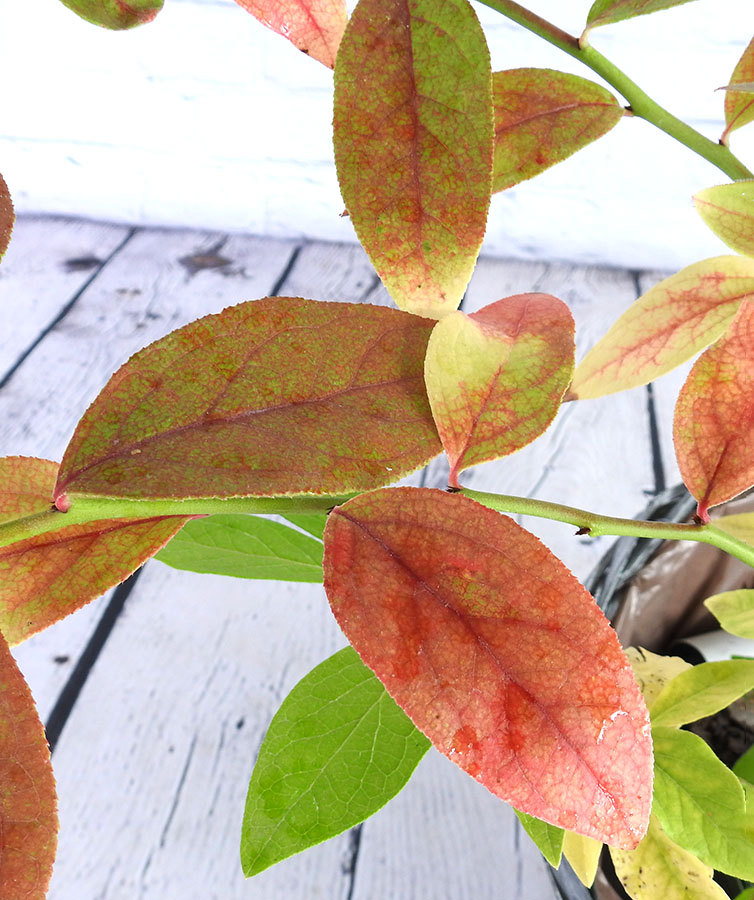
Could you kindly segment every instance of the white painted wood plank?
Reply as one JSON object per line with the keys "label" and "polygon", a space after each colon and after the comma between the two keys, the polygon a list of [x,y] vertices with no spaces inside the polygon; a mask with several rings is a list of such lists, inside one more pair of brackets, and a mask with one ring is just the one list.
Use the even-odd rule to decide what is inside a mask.
{"label": "white painted wood plank", "polygon": [[0,381],[22,354],[80,290],[127,236],[128,229],[113,225],[55,218],[20,217],[16,223],[9,248],[0,265]]}

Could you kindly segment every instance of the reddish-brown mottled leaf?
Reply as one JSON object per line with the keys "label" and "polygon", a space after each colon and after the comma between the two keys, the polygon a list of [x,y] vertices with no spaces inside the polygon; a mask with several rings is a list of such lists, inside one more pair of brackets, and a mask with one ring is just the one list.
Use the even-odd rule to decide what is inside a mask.
{"label": "reddish-brown mottled leaf", "polygon": [[457,474],[470,466],[515,452],[538,437],[554,418],[573,373],[574,357],[574,322],[568,307],[561,300],[546,294],[523,294],[505,298],[470,315],[457,311],[437,323],[430,338],[425,363],[425,380],[434,418],[451,465],[450,484],[457,486]]}
{"label": "reddish-brown mottled leaf", "polygon": [[587,21],[587,30],[599,26],[613,23],[639,16],[671,8],[692,1],[690,0],[595,0],[588,14]]}
{"label": "reddish-brown mottled leaf", "polygon": [[730,499],[754,484],[754,344],[754,302],[747,302],[741,306],[728,331],[698,359],[680,393],[675,410],[674,439],[677,458],[683,479],[690,492],[699,501],[697,513],[704,522],[708,520],[707,509]]}
{"label": "reddish-brown mottled leaf", "polygon": [[237,3],[257,18],[264,25],[287,38],[299,49],[330,68],[334,68],[337,51],[347,22],[347,10],[344,0],[236,0]]}
{"label": "reddish-brown mottled leaf", "polygon": [[582,77],[548,69],[524,68],[493,73],[493,97],[495,120],[495,140],[493,178],[493,191],[500,191],[536,175],[573,154],[609,131],[624,116],[624,111],[614,96],[602,86]]}
{"label": "reddish-brown mottled leaf", "polygon": [[585,399],[598,397],[646,384],[684,362],[718,338],[730,324],[742,302],[754,302],[754,259],[735,256],[723,256],[695,263],[657,284],[635,302],[615,323],[607,333],[589,352],[577,367],[569,393],[569,399]]}
{"label": "reddish-brown mottled leaf", "polygon": [[51,509],[53,503],[52,496],[59,464],[46,460],[23,457],[0,458],[0,523],[39,513]]}
{"label": "reddish-brown mottled leaf", "polygon": [[398,488],[363,494],[331,512],[325,534],[325,587],[336,618],[354,647],[416,724],[442,752],[496,794],[523,812],[616,846],[634,848],[646,830],[651,803],[652,757],[647,710],[616,636],[588,593],[549,550],[516,523],[458,494],[426,489]]}
{"label": "reddish-brown mottled leaf", "polygon": [[4,179],[0,176],[0,260],[7,249],[15,219],[14,209],[10,194]]}
{"label": "reddish-brown mottled leaf", "polygon": [[60,0],[63,4],[87,21],[105,28],[116,30],[128,29],[152,21],[163,6],[163,0]]}
{"label": "reddish-brown mottled leaf", "polygon": [[736,86],[744,87],[748,85],[751,90],[751,83],[754,79],[754,39],[752,39],[739,60],[731,76],[728,87],[734,89],[726,91],[725,100],[725,118],[726,126],[721,138],[722,142],[727,143],[730,133],[754,120],[754,96],[746,90],[735,90]]}
{"label": "reddish-brown mottled leaf", "polygon": [[85,494],[136,498],[168,498],[340,494],[385,485],[422,466],[441,450],[423,383],[423,361],[433,322],[393,309],[362,304],[328,303],[292,298],[269,298],[232,307],[179,329],[136,354],[113,377],[81,421],[64,456],[55,496]]}
{"label": "reddish-brown mottled leaf", "polygon": [[340,187],[357,234],[389,291],[400,308],[438,318],[456,309],[473,270],[483,237],[491,191],[493,139],[492,83],[489,55],[483,33],[468,0],[360,0],[348,25],[337,59],[335,80],[334,145]]}
{"label": "reddish-brown mottled leaf", "polygon": [[0,634],[0,896],[5,900],[45,900],[56,852],[58,824],[55,784],[50,762],[50,753],[31,693],[11,654],[5,639]]}

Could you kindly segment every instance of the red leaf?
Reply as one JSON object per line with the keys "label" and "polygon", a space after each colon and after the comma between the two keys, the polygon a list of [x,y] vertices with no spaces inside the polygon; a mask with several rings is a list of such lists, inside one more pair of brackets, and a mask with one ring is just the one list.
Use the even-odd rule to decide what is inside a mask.
{"label": "red leaf", "polygon": [[491,67],[483,33],[468,0],[360,0],[350,21],[338,55],[335,77],[334,143],[340,189],[359,238],[399,308],[437,318],[457,308],[473,269],[483,239],[491,190],[493,132]]}
{"label": "red leaf", "polygon": [[44,900],[51,876],[56,851],[58,826],[55,784],[50,763],[50,753],[31,693],[10,652],[7,643],[0,634],[0,786],[0,896],[6,900]]}
{"label": "red leaf", "polygon": [[697,513],[703,521],[708,521],[707,510],[737,495],[754,484],[754,320],[754,302],[743,303],[726,333],[697,359],[680,393],[676,406],[674,424],[674,440],[677,458],[683,479],[690,492],[699,501]]}
{"label": "red leaf", "polygon": [[[749,123],[754,120],[754,97],[750,93],[727,90],[725,96],[725,117],[726,127],[721,137],[721,142],[727,143],[729,134],[733,131]],[[754,81],[754,39],[752,39],[739,60],[730,78],[729,86],[743,85]]]}
{"label": "red leaf", "polygon": [[82,494],[150,499],[347,493],[385,485],[422,466],[441,450],[423,384],[423,360],[433,322],[385,307],[284,298],[269,298],[232,307],[179,329],[136,354],[114,376],[81,420],[65,454],[54,496]]}
{"label": "red leaf", "polygon": [[437,748],[492,791],[518,809],[562,827],[620,847],[634,848],[645,833],[651,805],[652,757],[647,711],[627,660],[614,633],[588,593],[546,547],[512,521],[460,495],[425,489],[398,488],[361,495],[332,511],[325,533],[325,585],[333,611],[346,636],[400,705]]}
{"label": "red leaf", "polygon": [[253,15],[264,25],[287,38],[299,49],[330,68],[334,68],[337,51],[347,22],[347,10],[344,0],[235,0],[238,4]]}
{"label": "red leaf", "polygon": [[0,523],[47,511],[52,508],[52,494],[58,470],[58,464],[47,460],[23,457],[0,458]]}
{"label": "red leaf", "polygon": [[0,174],[0,260],[7,249],[15,219],[14,209],[9,191],[5,182]]}
{"label": "red leaf", "polygon": [[493,98],[495,117],[495,143],[493,181],[493,191],[501,191],[532,177],[566,158],[608,132],[624,116],[624,110],[612,94],[601,86],[581,77],[548,69],[524,68],[493,73]]}

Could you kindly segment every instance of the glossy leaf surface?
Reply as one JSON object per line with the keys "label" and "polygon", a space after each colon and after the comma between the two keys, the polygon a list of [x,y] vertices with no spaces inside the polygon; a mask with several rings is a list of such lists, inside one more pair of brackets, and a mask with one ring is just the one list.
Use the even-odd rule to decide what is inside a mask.
{"label": "glossy leaf surface", "polygon": [[754,97],[750,92],[754,90],[754,60],[754,38],[745,49],[732,74],[725,96],[725,121],[726,125],[721,140],[726,141],[730,133],[754,120]]}
{"label": "glossy leaf surface", "polygon": [[651,713],[655,701],[668,682],[681,672],[685,671],[691,668],[690,664],[678,657],[659,655],[642,648],[628,647],[625,652],[631,664],[633,672],[648,707]]}
{"label": "glossy leaf surface", "polygon": [[360,0],[350,20],[338,56],[335,74],[334,143],[336,164],[342,194],[358,237],[398,307],[437,319],[457,308],[472,272],[483,239],[491,190],[493,141],[492,80],[489,55],[481,28],[468,0]]}
{"label": "glossy leaf surface", "polygon": [[737,495],[754,483],[754,454],[750,451],[754,443],[754,302],[742,305],[726,333],[701,356],[694,365],[681,391],[676,405],[674,423],[674,444],[682,477],[691,494],[699,501],[697,513],[706,522],[707,509]]}
{"label": "glossy leaf surface", "polygon": [[154,19],[163,6],[163,0],[60,0],[63,4],[88,22],[113,30],[123,30],[147,23]]}
{"label": "glossy leaf surface", "polygon": [[580,881],[587,887],[591,887],[595,879],[603,846],[602,842],[569,831],[565,833],[563,845],[563,853]]}
{"label": "glossy leaf surface", "polygon": [[321,542],[280,523],[255,516],[222,514],[193,520],[187,523],[169,543],[156,556],[160,561],[177,569],[245,578],[317,583],[322,581],[322,564],[323,546]]}
{"label": "glossy leaf surface", "polygon": [[702,663],[680,674],[667,684],[652,706],[651,715],[653,726],[681,726],[718,712],[754,688],[754,660],[732,659],[720,661]]}
{"label": "glossy leaf surface", "polygon": [[655,759],[655,790],[653,810],[667,835],[699,858],[703,863],[731,875],[754,881],[754,819],[747,821],[744,792],[737,778],[716,756],[704,740],[690,732],[672,728],[653,728]]}
{"label": "glossy leaf surface", "polygon": [[709,228],[727,245],[738,252],[748,256],[754,256],[754,181],[739,181],[705,189],[694,195],[694,202],[698,211]]}
{"label": "glossy leaf surface", "polygon": [[632,900],[692,900],[728,900],[728,896],[722,888],[713,881],[713,870],[669,838],[663,831],[656,817],[652,815],[647,836],[633,852],[610,849],[616,873]]}
{"label": "glossy leaf surface", "polygon": [[493,175],[493,191],[499,191],[531,178],[555,164],[562,161],[609,131],[623,116],[624,110],[608,90],[585,78],[549,69],[523,68],[493,73],[493,97],[495,124],[495,141]]}
{"label": "glossy leaf surface", "polygon": [[400,791],[429,747],[429,743],[394,702],[374,675],[361,661],[350,646],[326,660],[301,680],[286,698],[271,723],[261,747],[248,792],[242,832],[241,855],[245,875],[253,875],[287,857],[342,832],[369,817]]}
{"label": "glossy leaf surface", "polygon": [[573,373],[574,345],[574,323],[568,307],[560,300],[545,294],[523,294],[502,299],[469,316],[457,310],[435,325],[429,342],[425,364],[425,381],[434,419],[450,463],[450,483],[457,486],[457,473],[473,465],[513,453],[538,437],[551,424]]}
{"label": "glossy leaf surface", "polygon": [[0,174],[0,260],[5,252],[9,243],[15,218],[14,208],[9,191],[5,182]]}
{"label": "glossy leaf surface", "polygon": [[42,900],[46,897],[56,851],[58,825],[56,792],[46,737],[30,691],[12,656],[4,638],[0,634],[0,896],[9,900]]}
{"label": "glossy leaf surface", "polygon": [[257,18],[264,25],[287,38],[299,49],[330,68],[334,68],[336,55],[347,21],[347,10],[344,0],[236,0],[237,3]]}
{"label": "glossy leaf surface", "polygon": [[335,494],[368,489],[394,481],[424,464],[441,450],[423,384],[423,359],[433,322],[389,308],[288,298],[269,298],[236,306],[191,323],[139,352],[115,374],[80,422],[62,461],[56,496],[78,493],[131,498],[167,498]]}
{"label": "glossy leaf surface", "polygon": [[24,457],[0,457],[0,523],[47,511],[52,508],[52,495],[59,465],[53,461]]}
{"label": "glossy leaf surface", "polygon": [[621,846],[635,847],[646,829],[651,799],[651,752],[647,712],[628,663],[611,628],[589,594],[540,541],[510,520],[460,495],[429,489],[397,488],[360,495],[331,512],[325,534],[325,586],[334,614],[352,644],[415,723],[446,756],[515,808],[554,824]]}
{"label": "glossy leaf surface", "polygon": [[557,868],[560,864],[563,850],[564,830],[518,810],[514,810],[523,828],[547,861],[553,868]]}
{"label": "glossy leaf surface", "polygon": [[576,369],[569,393],[571,399],[585,399],[597,397],[646,384],[684,362],[722,335],[745,300],[754,300],[754,260],[735,256],[722,256],[693,264],[659,283],[637,300],[613,325],[607,333],[588,353]]}
{"label": "glossy leaf surface", "polygon": [[605,25],[678,6],[691,1],[692,0],[596,0],[590,9],[587,19],[588,28]]}
{"label": "glossy leaf surface", "polygon": [[741,589],[718,594],[708,598],[704,601],[704,605],[710,610],[724,629],[732,634],[746,638],[754,639],[754,589]]}

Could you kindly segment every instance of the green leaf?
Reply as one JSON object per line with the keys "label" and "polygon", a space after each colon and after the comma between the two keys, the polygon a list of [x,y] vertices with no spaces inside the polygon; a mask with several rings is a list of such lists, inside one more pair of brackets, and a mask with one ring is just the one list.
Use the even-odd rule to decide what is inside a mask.
{"label": "green leaf", "polygon": [[483,238],[491,192],[493,141],[492,76],[486,40],[468,0],[360,0],[349,22],[338,53],[335,70],[334,150],[340,188],[356,233],[398,307],[437,319],[456,309],[472,273]]}
{"label": "green leaf", "polygon": [[305,676],[286,698],[271,723],[260,750],[249,788],[243,823],[241,846],[242,867],[247,877],[256,874],[279,861],[342,832],[371,816],[402,789],[429,747],[429,742],[412,724],[350,646],[330,657]]}
{"label": "green leaf", "polygon": [[723,242],[736,251],[748,256],[754,256],[754,181],[739,181],[711,187],[703,190],[694,195],[694,202],[697,210],[707,225]]}
{"label": "green leaf", "polygon": [[737,778],[715,755],[706,743],[694,733],[673,728],[655,727],[653,731],[655,758],[655,784],[653,810],[664,830],[671,839],[699,858],[703,863],[728,874],[748,880],[754,880],[754,819],[747,821],[744,792]]}
{"label": "green leaf", "polygon": [[754,89],[754,38],[747,46],[737,64],[726,87],[725,104],[725,117],[726,127],[721,138],[722,142],[727,143],[729,134],[754,120],[754,97],[748,96]]}
{"label": "green leaf", "polygon": [[750,887],[745,889],[735,897],[735,900],[754,900],[754,887]]}
{"label": "green leaf", "polygon": [[117,30],[128,29],[151,21],[163,7],[163,0],[111,0],[60,0],[63,4],[88,22],[110,29]]}
{"label": "green leaf", "polygon": [[1,260],[8,246],[15,220],[15,215],[12,201],[6,183],[0,174],[0,258]]}
{"label": "green leaf", "polygon": [[493,100],[495,119],[495,139],[493,181],[493,191],[501,191],[536,175],[573,154],[612,129],[625,113],[614,96],[602,86],[582,77],[548,69],[522,68],[493,73]]}
{"label": "green leaf", "polygon": [[282,517],[292,524],[321,540],[323,539],[324,530],[327,522],[327,514],[289,514]]}
{"label": "green leaf", "polygon": [[590,9],[587,19],[588,30],[594,27],[605,25],[647,14],[671,8],[692,1],[690,0],[596,0]]}
{"label": "green leaf", "polygon": [[752,746],[738,759],[733,767],[733,771],[736,776],[754,785],[754,746]]}
{"label": "green leaf", "polygon": [[680,726],[714,714],[754,688],[754,661],[739,659],[702,663],[678,675],[667,684],[651,708],[651,718],[654,726]]}
{"label": "green leaf", "polygon": [[159,499],[349,493],[387,484],[422,466],[441,450],[423,382],[424,356],[433,321],[385,307],[287,298],[269,298],[237,305],[179,329],[137,353],[111,379],[79,423],[64,456],[55,492],[56,500],[77,494],[138,499]]}
{"label": "green leaf", "polygon": [[[717,619],[722,627],[732,634],[746,638],[754,639],[754,589],[741,589],[718,594],[706,599],[703,603]],[[754,515],[750,517],[754,525]],[[716,520],[717,525],[724,520]]]}
{"label": "green leaf", "polygon": [[323,543],[280,523],[255,516],[223,514],[191,520],[155,557],[161,561],[177,569],[245,578],[318,583],[322,581]]}
{"label": "green leaf", "polygon": [[526,813],[513,809],[517,816],[523,828],[547,861],[554,869],[559,867],[561,860],[565,833],[562,828],[552,825]]}

